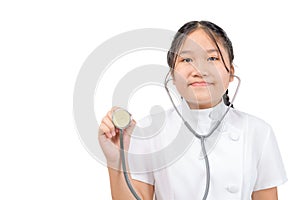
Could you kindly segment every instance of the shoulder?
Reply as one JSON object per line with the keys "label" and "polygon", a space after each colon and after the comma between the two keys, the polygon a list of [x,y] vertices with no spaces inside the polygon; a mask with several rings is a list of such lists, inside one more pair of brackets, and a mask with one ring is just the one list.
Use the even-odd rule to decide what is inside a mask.
{"label": "shoulder", "polygon": [[272,130],[272,128],[270,124],[264,120],[258,117],[253,115],[236,109],[232,109],[230,113],[229,111],[229,123],[234,124],[241,124],[243,125],[243,129],[246,129],[248,133],[249,132],[255,133],[259,132],[260,133],[264,132],[268,132]]}
{"label": "shoulder", "polygon": [[240,111],[236,109],[232,109],[228,114],[229,115],[228,124],[229,127],[235,127],[230,131],[235,130],[237,130],[243,135],[245,148],[246,147],[250,153],[251,151],[253,155],[257,155],[255,156],[258,160],[260,158],[262,153],[268,144],[269,145],[273,146],[274,147],[277,146],[274,132],[270,124],[264,120],[258,117],[251,114]]}
{"label": "shoulder", "polygon": [[[157,127],[163,127],[167,120],[174,117],[175,109],[174,108],[170,108],[165,110],[161,109],[157,109],[156,111],[153,111],[149,114],[137,120],[137,124],[139,127],[143,127],[143,128],[151,126],[152,128]],[[176,114],[175,116],[178,117]]]}
{"label": "shoulder", "polygon": [[154,112],[151,112],[147,115],[141,118],[136,120],[137,122],[135,127],[132,133],[132,141],[136,140],[145,145],[147,144],[148,148],[152,144],[156,142],[157,140],[161,139],[161,133],[166,127],[166,126],[170,124],[174,115],[173,113],[173,109],[164,110],[162,109],[158,109]]}
{"label": "shoulder", "polygon": [[258,117],[253,115],[236,109],[232,109],[228,114],[228,117],[226,121],[227,122],[225,126],[229,127],[228,130],[233,131],[235,131],[242,135],[244,139],[244,144],[254,153],[255,151],[259,155],[260,153],[263,149],[265,145],[270,139],[271,138],[275,138],[275,136],[272,128],[271,125],[264,120]]}

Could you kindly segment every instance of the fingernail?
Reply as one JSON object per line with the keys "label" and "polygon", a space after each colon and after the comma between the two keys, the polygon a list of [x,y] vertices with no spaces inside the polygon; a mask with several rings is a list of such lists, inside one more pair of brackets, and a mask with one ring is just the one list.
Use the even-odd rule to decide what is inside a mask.
{"label": "fingernail", "polygon": [[114,137],[116,135],[115,131],[113,131],[112,134]]}

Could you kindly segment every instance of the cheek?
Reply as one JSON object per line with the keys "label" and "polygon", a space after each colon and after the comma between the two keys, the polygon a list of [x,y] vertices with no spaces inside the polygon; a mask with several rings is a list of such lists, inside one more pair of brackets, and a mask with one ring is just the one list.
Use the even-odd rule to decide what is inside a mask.
{"label": "cheek", "polygon": [[174,84],[179,93],[184,93],[184,92],[186,89],[187,82],[186,81],[182,76],[175,76],[173,80],[173,84]]}
{"label": "cheek", "polygon": [[182,85],[187,83],[187,73],[183,70],[178,69],[174,71],[173,79],[173,83],[178,87],[182,86]]}
{"label": "cheek", "polygon": [[227,77],[224,77],[222,84],[221,90],[222,89],[221,91],[222,95],[225,93],[229,86],[230,81],[230,77],[226,76]]}
{"label": "cheek", "polygon": [[218,77],[216,77],[216,84],[215,91],[216,89],[215,93],[217,93],[219,95],[223,95],[228,88],[231,77],[232,76],[228,76],[230,75],[226,73],[220,73]]}

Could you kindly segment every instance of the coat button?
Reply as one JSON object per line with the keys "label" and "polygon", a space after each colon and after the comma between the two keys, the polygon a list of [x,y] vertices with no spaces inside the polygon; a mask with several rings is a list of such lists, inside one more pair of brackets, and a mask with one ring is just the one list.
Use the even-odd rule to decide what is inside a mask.
{"label": "coat button", "polygon": [[240,134],[236,132],[231,132],[230,134],[230,138],[234,141],[238,141],[240,136]]}
{"label": "coat button", "polygon": [[228,192],[233,193],[237,193],[239,190],[238,186],[234,185],[231,185],[226,188]]}

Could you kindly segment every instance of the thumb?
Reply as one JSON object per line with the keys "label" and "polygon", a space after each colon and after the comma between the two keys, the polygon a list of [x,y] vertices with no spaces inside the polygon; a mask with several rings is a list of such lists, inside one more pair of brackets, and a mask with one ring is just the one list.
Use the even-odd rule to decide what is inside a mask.
{"label": "thumb", "polygon": [[124,146],[127,151],[129,148],[131,137],[131,135],[135,127],[136,123],[136,122],[133,118],[129,126],[130,127],[127,127],[124,131]]}

